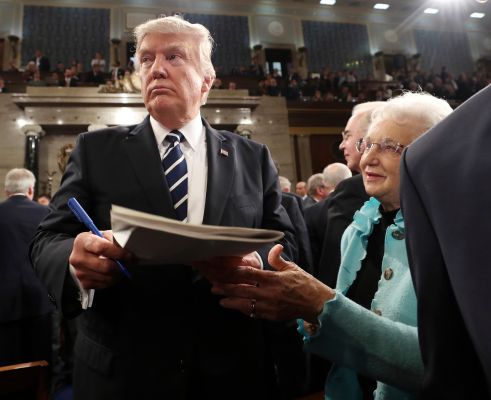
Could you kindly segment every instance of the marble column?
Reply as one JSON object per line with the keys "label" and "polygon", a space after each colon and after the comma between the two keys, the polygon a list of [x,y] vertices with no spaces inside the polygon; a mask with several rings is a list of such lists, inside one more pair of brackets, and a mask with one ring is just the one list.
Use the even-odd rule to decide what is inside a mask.
{"label": "marble column", "polygon": [[44,135],[44,131],[40,125],[32,124],[28,124],[21,127],[22,132],[25,136],[25,150],[24,167],[29,170],[35,175],[36,179],[35,193],[39,192],[38,191],[39,173],[39,144],[40,138]]}

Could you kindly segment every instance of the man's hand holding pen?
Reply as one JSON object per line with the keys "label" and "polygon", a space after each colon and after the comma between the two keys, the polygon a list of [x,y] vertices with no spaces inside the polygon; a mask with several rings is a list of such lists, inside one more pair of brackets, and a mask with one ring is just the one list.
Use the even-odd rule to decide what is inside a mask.
{"label": "man's hand holding pen", "polygon": [[113,243],[112,231],[103,231],[103,238],[88,232],[81,233],[76,236],[69,259],[69,263],[74,267],[76,276],[81,283],[84,289],[99,289],[111,286],[122,277],[122,272],[114,260],[119,260],[129,262],[132,254]]}

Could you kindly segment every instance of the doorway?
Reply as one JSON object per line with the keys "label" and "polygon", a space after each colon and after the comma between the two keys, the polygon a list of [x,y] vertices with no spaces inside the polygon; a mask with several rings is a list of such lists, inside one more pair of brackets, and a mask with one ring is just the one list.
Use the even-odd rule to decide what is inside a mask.
{"label": "doorway", "polygon": [[265,55],[268,72],[271,73],[276,69],[283,80],[288,81],[289,76],[289,72],[290,66],[292,62],[292,53],[290,49],[279,49],[269,48],[265,50]]}

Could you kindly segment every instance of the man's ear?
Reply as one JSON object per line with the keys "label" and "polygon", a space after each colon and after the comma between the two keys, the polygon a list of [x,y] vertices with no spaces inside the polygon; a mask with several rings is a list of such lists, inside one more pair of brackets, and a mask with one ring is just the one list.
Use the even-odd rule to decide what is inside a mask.
{"label": "man's ear", "polygon": [[201,92],[204,93],[208,92],[211,88],[214,80],[215,79],[210,76],[205,76],[202,85]]}
{"label": "man's ear", "polygon": [[33,200],[34,194],[34,189],[33,187],[29,187],[27,194],[28,197],[32,200]]}

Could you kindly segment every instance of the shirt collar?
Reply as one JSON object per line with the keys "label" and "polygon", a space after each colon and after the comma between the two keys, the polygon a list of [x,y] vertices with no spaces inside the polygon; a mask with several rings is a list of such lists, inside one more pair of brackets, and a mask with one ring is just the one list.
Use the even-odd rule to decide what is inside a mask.
{"label": "shirt collar", "polygon": [[[192,119],[189,123],[182,127],[178,129],[183,135],[194,152],[199,145],[203,132],[203,125],[200,113],[198,113],[196,117]],[[158,144],[160,145],[164,140],[169,133],[173,130],[166,127],[156,120],[150,115],[150,122]]]}

